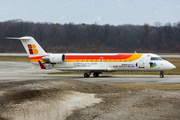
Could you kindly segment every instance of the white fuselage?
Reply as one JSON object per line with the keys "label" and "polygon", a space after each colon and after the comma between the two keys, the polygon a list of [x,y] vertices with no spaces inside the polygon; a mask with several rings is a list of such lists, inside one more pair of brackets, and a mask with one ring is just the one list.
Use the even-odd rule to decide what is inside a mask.
{"label": "white fuselage", "polygon": [[[126,59],[118,59],[118,57],[115,59],[109,59],[105,58],[109,55],[112,56],[118,55],[116,54],[65,54],[65,55],[67,58],[64,62],[55,63],[54,65],[49,64],[45,64],[46,67],[51,67],[59,70],[70,71],[92,72],[96,71],[100,72],[117,71],[163,71],[170,70],[175,68],[175,66],[169,62],[163,59],[159,56],[154,54],[148,53],[150,54],[141,54],[141,55],[138,59],[134,60],[129,60],[128,56]],[[91,56],[98,56],[98,58],[96,59],[92,59],[87,57],[88,55]],[[73,60],[69,60],[68,61],[68,56],[72,56],[74,57]],[[85,56],[88,58],[86,59],[81,59],[82,57],[80,56]]]}

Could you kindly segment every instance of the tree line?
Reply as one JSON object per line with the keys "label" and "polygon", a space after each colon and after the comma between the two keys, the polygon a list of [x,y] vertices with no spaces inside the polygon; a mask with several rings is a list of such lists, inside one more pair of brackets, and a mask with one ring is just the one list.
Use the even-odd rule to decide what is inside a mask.
{"label": "tree line", "polygon": [[169,53],[173,52],[176,53],[180,52],[180,22],[174,23],[170,23],[162,24],[159,22],[155,22],[153,26],[147,24],[141,25],[134,25],[128,24],[115,26],[107,24],[106,25],[90,24],[92,25],[86,24],[75,24],[71,23],[67,24],[39,23],[27,22],[20,20],[9,20],[11,21],[0,22],[0,53],[7,52],[25,52],[25,51],[21,44],[19,40],[9,40],[5,37],[14,37],[31,36],[35,38],[40,45],[44,48],[46,52],[61,53],[75,53],[73,52],[80,53],[111,53],[132,52],[137,51],[135,52],[139,52],[164,53],[162,52]]}

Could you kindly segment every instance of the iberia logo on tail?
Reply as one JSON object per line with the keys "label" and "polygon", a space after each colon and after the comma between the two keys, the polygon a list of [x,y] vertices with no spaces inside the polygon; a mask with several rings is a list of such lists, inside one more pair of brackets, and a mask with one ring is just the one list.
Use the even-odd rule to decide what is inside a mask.
{"label": "iberia logo on tail", "polygon": [[36,45],[32,44],[28,44],[29,52],[31,54],[38,54],[38,50],[36,49]]}

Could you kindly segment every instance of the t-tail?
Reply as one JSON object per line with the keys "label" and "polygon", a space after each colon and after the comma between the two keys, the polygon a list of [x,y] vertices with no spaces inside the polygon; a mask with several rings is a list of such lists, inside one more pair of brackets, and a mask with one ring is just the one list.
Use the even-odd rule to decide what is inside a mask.
{"label": "t-tail", "polygon": [[34,62],[38,63],[38,61],[42,61],[41,62],[43,61],[42,58],[43,57],[47,56],[47,54],[42,48],[36,41],[33,37],[27,36],[23,37],[18,37],[20,38],[14,37],[7,37],[7,39],[17,39],[21,41],[28,55],[30,62]]}

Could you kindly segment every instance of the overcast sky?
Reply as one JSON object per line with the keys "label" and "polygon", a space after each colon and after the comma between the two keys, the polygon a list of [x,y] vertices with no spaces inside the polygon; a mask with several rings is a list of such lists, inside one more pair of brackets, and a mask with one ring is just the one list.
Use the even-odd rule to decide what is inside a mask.
{"label": "overcast sky", "polygon": [[101,25],[108,24],[113,25],[132,24],[136,25],[137,24],[142,25],[145,23],[152,25],[156,22],[162,22],[163,24],[169,22],[174,23],[180,21],[180,0],[0,0],[0,22],[15,19],[22,19],[23,21],[42,22],[60,23],[61,24],[69,23],[71,22],[75,24],[79,24],[83,23],[90,24],[96,23]]}

